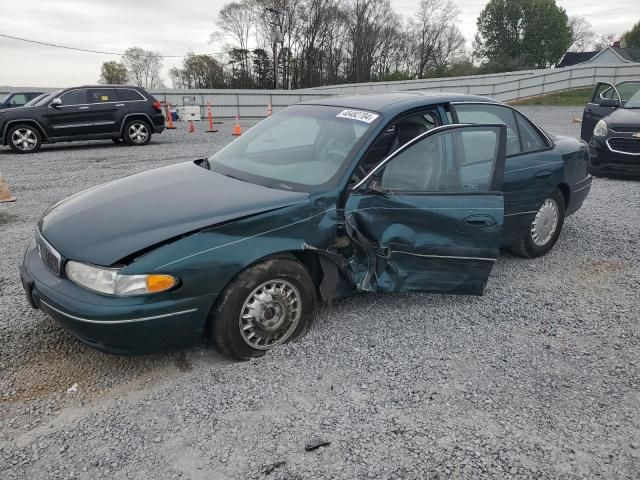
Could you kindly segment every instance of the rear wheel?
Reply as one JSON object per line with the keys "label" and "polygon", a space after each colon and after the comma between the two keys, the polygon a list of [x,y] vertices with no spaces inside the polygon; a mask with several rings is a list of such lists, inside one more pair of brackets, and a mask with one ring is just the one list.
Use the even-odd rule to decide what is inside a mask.
{"label": "rear wheel", "polygon": [[123,137],[127,144],[135,146],[140,146],[148,144],[150,142],[152,134],[149,125],[145,121],[139,120],[132,120],[127,122],[124,128]]}
{"label": "rear wheel", "polygon": [[227,356],[242,360],[261,356],[271,349],[305,333],[311,324],[315,300],[315,287],[306,269],[295,260],[280,258],[265,261],[248,268],[239,274],[224,291],[219,302],[210,319],[209,336],[220,352]]}
{"label": "rear wheel", "polygon": [[40,149],[42,141],[42,137],[38,129],[30,125],[24,124],[20,124],[10,128],[8,135],[8,142],[10,147],[14,152],[22,154],[37,152]]}
{"label": "rear wheel", "polygon": [[514,253],[520,256],[527,257],[538,257],[544,255],[552,249],[560,235],[564,223],[565,213],[565,204],[564,197],[560,191],[556,189],[551,196],[545,199],[537,212],[535,217],[524,236],[520,241],[508,248]]}

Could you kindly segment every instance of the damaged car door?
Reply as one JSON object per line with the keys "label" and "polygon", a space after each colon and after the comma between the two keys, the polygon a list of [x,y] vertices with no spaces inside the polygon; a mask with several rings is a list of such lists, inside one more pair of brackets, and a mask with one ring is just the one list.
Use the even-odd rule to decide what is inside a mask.
{"label": "damaged car door", "polygon": [[501,190],[506,146],[506,128],[502,125],[448,125],[436,128],[417,137],[387,157],[353,187],[345,208],[345,225],[357,252],[351,262],[358,288],[362,290],[401,291],[424,291],[446,293],[481,294],[498,255],[504,214],[504,202]]}

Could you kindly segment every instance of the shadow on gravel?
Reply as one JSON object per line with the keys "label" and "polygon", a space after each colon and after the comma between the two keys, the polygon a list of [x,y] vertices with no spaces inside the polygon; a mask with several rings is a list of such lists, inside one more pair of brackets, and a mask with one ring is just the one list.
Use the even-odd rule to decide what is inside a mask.
{"label": "shadow on gravel", "polygon": [[193,370],[198,364],[215,365],[225,365],[230,363],[211,348],[200,345],[179,350],[141,356],[119,356],[101,352],[84,345],[48,318],[33,322],[20,333],[21,339],[17,343],[32,343],[17,354],[2,360],[3,372],[0,382],[2,389],[0,404],[18,403],[55,396],[60,400],[68,394],[67,390],[77,384],[77,394],[89,399],[113,390],[132,391],[136,385],[147,387]]}
{"label": "shadow on gravel", "polygon": [[19,216],[14,214],[3,211],[0,211],[0,226],[9,224],[18,220],[19,220]]}

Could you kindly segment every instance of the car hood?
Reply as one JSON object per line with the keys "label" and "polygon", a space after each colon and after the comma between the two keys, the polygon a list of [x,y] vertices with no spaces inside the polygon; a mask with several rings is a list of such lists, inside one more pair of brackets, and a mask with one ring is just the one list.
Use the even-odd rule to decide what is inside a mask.
{"label": "car hood", "polygon": [[612,128],[615,127],[637,127],[640,132],[640,110],[636,109],[631,109],[619,108],[606,117],[606,121],[608,126]]}
{"label": "car hood", "polygon": [[187,162],[142,173],[97,186],[68,198],[51,207],[43,216],[39,223],[40,230],[44,236],[65,258],[103,266],[110,266],[127,257],[148,248],[176,237],[227,221],[308,201],[309,194],[305,193],[279,190],[248,183],[204,169],[193,162]]}

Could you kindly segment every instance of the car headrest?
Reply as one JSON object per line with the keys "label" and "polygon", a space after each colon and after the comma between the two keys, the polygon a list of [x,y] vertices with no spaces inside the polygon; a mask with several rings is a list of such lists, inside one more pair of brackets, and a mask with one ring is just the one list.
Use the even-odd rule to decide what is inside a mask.
{"label": "car headrest", "polygon": [[410,141],[421,134],[427,131],[427,127],[421,123],[415,122],[407,122],[403,123],[400,123],[398,131],[398,141],[399,145],[403,145]]}

